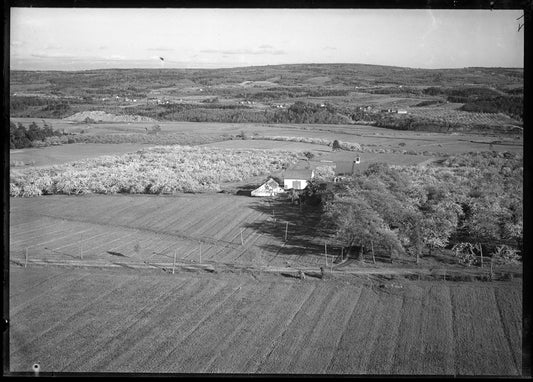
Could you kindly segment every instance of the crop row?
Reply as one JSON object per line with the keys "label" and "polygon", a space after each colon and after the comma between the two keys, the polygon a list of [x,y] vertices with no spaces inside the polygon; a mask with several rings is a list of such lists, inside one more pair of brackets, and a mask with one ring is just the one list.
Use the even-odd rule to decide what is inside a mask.
{"label": "crop row", "polygon": [[315,374],[424,374],[453,375],[516,375],[521,373],[521,342],[506,331],[508,317],[517,317],[516,327],[520,325],[521,302],[505,305],[505,300],[521,294],[518,286],[474,285],[457,287],[454,283],[441,284],[404,282],[400,287],[387,286],[386,290],[375,290],[369,285],[336,281],[292,281],[264,275],[260,280],[230,274],[200,275],[185,273],[154,275],[135,272],[117,272],[47,268],[14,268],[10,279],[11,309],[10,352],[10,371],[28,371],[37,359],[43,372],[127,372]]}

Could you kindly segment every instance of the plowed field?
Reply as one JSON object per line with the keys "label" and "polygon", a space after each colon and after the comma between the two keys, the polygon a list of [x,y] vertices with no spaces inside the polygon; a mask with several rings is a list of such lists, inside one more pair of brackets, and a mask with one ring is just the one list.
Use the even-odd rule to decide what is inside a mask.
{"label": "plowed field", "polygon": [[[82,262],[88,265],[110,264],[119,260],[131,265],[142,264],[146,261],[162,266],[172,266],[175,252],[177,261],[201,263],[209,262],[259,266],[280,266],[292,261],[301,266],[315,266],[324,260],[321,246],[312,244],[313,236],[308,227],[316,223],[311,212],[300,212],[298,208],[287,203],[283,210],[276,211],[265,199],[222,194],[186,195],[167,197],[136,195],[91,195],[71,197],[59,195],[30,198],[11,198],[10,203],[10,259],[24,263],[27,249],[29,262]],[[288,229],[285,217],[291,219]],[[285,243],[285,232],[287,227],[287,238]]]}
{"label": "plowed field", "polygon": [[392,284],[373,285],[361,279],[339,280],[298,280],[263,274],[243,274],[169,273],[35,266],[26,268],[12,266],[10,276],[10,371],[30,371],[33,363],[39,363],[43,374],[47,372],[101,372],[323,374],[418,374],[473,375],[519,375],[521,371],[521,282],[491,283],[418,282],[408,281]]}

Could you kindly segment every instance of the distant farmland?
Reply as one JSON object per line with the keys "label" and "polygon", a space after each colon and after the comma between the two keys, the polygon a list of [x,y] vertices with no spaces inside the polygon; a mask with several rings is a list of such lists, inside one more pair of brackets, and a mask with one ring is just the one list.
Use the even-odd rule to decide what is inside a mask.
{"label": "distant farmland", "polygon": [[350,281],[290,280],[277,276],[242,274],[148,274],[135,271],[114,271],[35,267],[26,268],[12,267],[10,281],[10,371],[29,371],[38,360],[42,372],[266,373],[373,374],[506,375],[519,375],[521,370],[521,283],[387,282],[374,286],[354,279]]}

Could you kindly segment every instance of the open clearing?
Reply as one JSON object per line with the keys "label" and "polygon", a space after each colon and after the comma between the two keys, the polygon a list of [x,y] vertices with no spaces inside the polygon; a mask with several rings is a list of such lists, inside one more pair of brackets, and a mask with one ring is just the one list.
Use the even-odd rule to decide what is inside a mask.
{"label": "open clearing", "polygon": [[[29,148],[14,150],[10,150],[10,162],[18,161],[26,164],[24,167],[37,167],[64,164],[68,162],[97,157],[104,155],[118,155],[133,152],[154,145],[146,144],[127,143],[115,144],[89,143],[78,144],[68,144],[57,146],[52,146],[40,148]],[[32,165],[27,165],[29,162]]]}
{"label": "open clearing", "polygon": [[42,372],[268,373],[387,374],[520,375],[521,368],[521,283],[390,282],[378,285],[354,277],[349,281],[308,279],[300,281],[264,274],[147,273],[134,270],[79,269],[64,267],[10,267],[10,371],[31,371],[32,364],[39,362]]}

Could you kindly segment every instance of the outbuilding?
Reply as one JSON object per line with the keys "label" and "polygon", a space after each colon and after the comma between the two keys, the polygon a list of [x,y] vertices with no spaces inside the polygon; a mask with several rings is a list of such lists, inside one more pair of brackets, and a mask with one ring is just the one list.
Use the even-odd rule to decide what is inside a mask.
{"label": "outbuilding", "polygon": [[284,190],[274,179],[270,178],[266,182],[256,189],[251,191],[251,195],[253,196],[260,197],[264,197],[269,196],[271,197],[283,192],[284,192]]}

